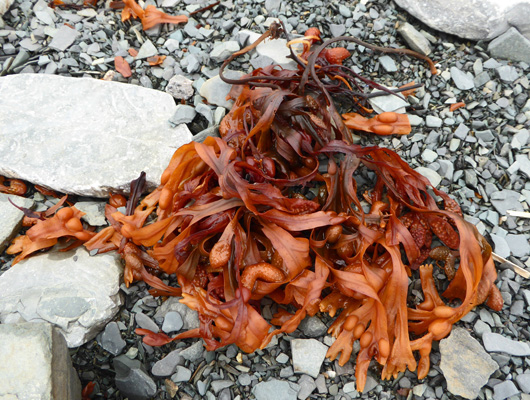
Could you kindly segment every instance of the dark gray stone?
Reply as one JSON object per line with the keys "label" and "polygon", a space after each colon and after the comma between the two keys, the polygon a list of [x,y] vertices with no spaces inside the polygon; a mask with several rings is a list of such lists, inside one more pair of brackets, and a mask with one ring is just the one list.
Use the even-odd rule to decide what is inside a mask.
{"label": "dark gray stone", "polygon": [[515,28],[511,27],[507,31],[490,42],[488,46],[488,50],[491,56],[502,59],[506,59],[514,61],[520,61],[530,63],[530,40],[526,38]]}
{"label": "dark gray stone", "polygon": [[112,321],[105,328],[104,332],[102,333],[99,341],[101,346],[107,351],[116,356],[120,354],[126,346],[126,342],[122,339],[121,333],[116,322]]}
{"label": "dark gray stone", "polygon": [[482,337],[485,349],[489,352],[500,352],[508,354],[515,356],[530,356],[530,346],[525,342],[521,342],[512,340],[501,335],[497,333],[485,333]]}

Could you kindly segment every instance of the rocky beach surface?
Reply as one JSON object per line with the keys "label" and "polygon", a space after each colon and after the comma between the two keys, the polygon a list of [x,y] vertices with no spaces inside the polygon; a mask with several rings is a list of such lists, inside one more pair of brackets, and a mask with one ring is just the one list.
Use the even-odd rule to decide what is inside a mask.
{"label": "rocky beach surface", "polygon": [[[401,56],[380,54],[354,44],[347,44],[355,72],[391,89],[414,81],[424,86],[405,99],[393,95],[371,99],[373,110],[407,112],[412,126],[411,135],[395,137],[360,136],[359,143],[391,148],[439,189],[448,193],[459,202],[466,217],[491,244],[497,255],[530,272],[530,219],[524,217],[530,209],[530,17],[530,2],[517,0],[501,7],[495,2],[483,2],[485,21],[478,20],[476,9],[458,9],[460,2],[434,2],[429,11],[413,0],[332,2],[312,0],[298,2],[254,1],[149,0],[141,6],[153,5],[171,15],[188,15],[186,24],[161,24],[145,31],[138,20],[122,22],[120,10],[101,0],[94,6],[53,4],[42,1],[0,0],[0,21],[0,174],[67,194],[92,227],[105,227],[104,204],[109,193],[125,191],[141,171],[146,171],[149,187],[155,188],[174,151],[181,145],[215,133],[220,122],[233,104],[225,99],[230,87],[217,76],[223,60],[255,40],[278,18],[294,37],[316,25],[325,39],[346,34],[379,46],[409,48],[430,56],[440,73],[433,76],[422,60]],[[326,332],[333,319],[325,315],[306,318],[295,332],[275,337],[267,347],[248,355],[233,345],[213,352],[206,351],[201,340],[187,339],[161,347],[148,347],[133,330],[141,328],[173,334],[200,326],[198,316],[175,298],[152,297],[145,282],[125,287],[120,258],[112,253],[94,256],[81,247],[67,252],[51,252],[35,255],[11,268],[12,257],[3,251],[20,232],[23,214],[8,201],[41,212],[59,201],[31,188],[26,199],[0,193],[0,327],[26,321],[51,323],[62,333],[82,387],[94,381],[91,398],[98,399],[351,399],[530,399],[530,282],[505,263],[496,263],[499,270],[498,284],[505,306],[499,313],[481,305],[456,324],[450,336],[433,346],[430,374],[421,381],[409,371],[388,382],[380,380],[380,367],[372,364],[363,394],[356,390],[354,358],[343,367],[324,358],[334,338]],[[230,64],[228,77],[239,77],[253,69],[273,64],[294,69],[284,38],[264,42]],[[261,313],[269,320],[277,310],[277,304],[264,299]],[[412,299],[423,297],[419,281],[411,283],[409,295]],[[119,56],[130,65],[130,74],[116,65]],[[436,18],[449,9],[456,14],[449,19]],[[166,283],[176,285],[174,277],[164,277]],[[0,383],[8,374],[0,368]]]}

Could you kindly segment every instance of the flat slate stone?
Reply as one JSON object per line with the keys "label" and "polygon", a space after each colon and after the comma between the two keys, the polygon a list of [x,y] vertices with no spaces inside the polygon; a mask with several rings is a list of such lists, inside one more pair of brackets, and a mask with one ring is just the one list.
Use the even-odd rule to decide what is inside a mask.
{"label": "flat slate stone", "polygon": [[65,338],[69,347],[77,347],[94,338],[118,311],[121,304],[119,289],[122,268],[118,256],[108,253],[91,257],[85,249],[81,247],[67,252],[56,252],[52,251],[34,256],[19,262],[0,276],[0,322],[3,324],[25,322],[39,322],[46,321],[58,327]]}
{"label": "flat slate stone", "polygon": [[530,356],[530,345],[526,342],[515,341],[505,337],[497,333],[485,333],[482,337],[485,349],[489,352],[499,352],[504,353],[515,356]]}
{"label": "flat slate stone", "polygon": [[87,78],[74,78],[42,74],[20,74],[0,78],[0,130],[2,137],[0,144],[0,175],[18,178],[62,192],[97,197],[106,197],[111,192],[127,192],[131,181],[137,178],[142,170],[146,172],[149,189],[155,188],[159,183],[161,175],[175,150],[192,139],[191,133],[184,124],[172,128],[168,121],[175,112],[176,105],[170,94],[133,85]]}
{"label": "flat slate stone", "polygon": [[5,400],[12,399],[46,399],[81,400],[81,384],[73,367],[64,338],[53,326],[47,323],[23,323],[19,324],[0,324],[0,398]]}
{"label": "flat slate stone", "polygon": [[316,339],[295,339],[291,341],[292,354],[294,373],[305,374],[312,376],[313,378],[317,378],[322,364],[328,349],[328,347]]}
{"label": "flat slate stone", "polygon": [[9,202],[9,199],[19,206],[27,208],[31,208],[34,204],[33,200],[19,196],[2,194],[0,192],[0,221],[3,221],[0,225],[0,252],[3,252],[6,247],[10,244],[11,240],[20,230],[22,224],[22,220],[24,216],[23,212],[18,209]]}
{"label": "flat slate stone", "polygon": [[464,329],[454,327],[449,337],[440,341],[440,350],[441,356],[440,367],[447,382],[447,388],[452,394],[461,396],[467,399],[475,399],[479,394],[480,389],[487,383],[490,375],[498,369],[498,365],[484,350],[480,343],[475,339]]}

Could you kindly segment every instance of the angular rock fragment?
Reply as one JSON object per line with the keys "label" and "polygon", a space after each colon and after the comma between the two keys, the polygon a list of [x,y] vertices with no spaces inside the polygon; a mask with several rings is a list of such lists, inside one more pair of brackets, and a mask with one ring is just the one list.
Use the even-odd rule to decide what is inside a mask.
{"label": "angular rock fragment", "polygon": [[9,245],[11,240],[19,231],[22,224],[22,220],[24,216],[23,212],[10,203],[9,199],[19,206],[27,208],[31,208],[34,204],[33,200],[28,199],[18,196],[12,195],[8,195],[0,193],[0,252],[3,252],[5,248]]}
{"label": "angular rock fragment", "polygon": [[316,379],[320,371],[320,368],[325,358],[328,347],[316,339],[295,339],[291,341],[292,356],[294,372],[296,373],[307,374]]}
{"label": "angular rock fragment", "polygon": [[0,110],[0,131],[3,135],[0,144],[0,175],[19,178],[62,192],[97,197],[106,197],[111,192],[128,191],[130,182],[138,177],[141,171],[146,171],[149,189],[158,186],[161,175],[175,150],[191,140],[191,134],[184,124],[173,128],[168,121],[175,111],[175,100],[166,93],[137,86],[88,78],[73,78],[40,74],[24,74],[0,77]]}
{"label": "angular rock fragment", "polygon": [[480,389],[487,383],[490,375],[498,369],[498,365],[484,350],[478,341],[475,340],[465,329],[454,327],[449,337],[440,341],[440,348],[441,358],[440,367],[447,381],[447,387],[450,392],[456,395],[461,396],[467,399],[475,399],[479,394]]}
{"label": "angular rock fragment", "polygon": [[115,315],[121,304],[119,292],[120,279],[122,272],[119,256],[108,253],[91,257],[83,247],[66,252],[49,252],[23,260],[0,276],[0,323],[37,322],[46,321],[56,326],[64,336],[69,347],[77,347],[94,338],[100,331]]}

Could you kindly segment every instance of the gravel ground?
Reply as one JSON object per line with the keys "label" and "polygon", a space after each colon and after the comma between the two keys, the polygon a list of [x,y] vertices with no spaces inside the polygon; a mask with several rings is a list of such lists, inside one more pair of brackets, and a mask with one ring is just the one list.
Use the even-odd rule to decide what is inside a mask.
{"label": "gravel ground", "polygon": [[[196,13],[186,26],[162,25],[144,32],[138,22],[121,22],[120,13],[101,1],[96,8],[60,9],[50,12],[44,1],[17,1],[0,22],[0,75],[23,73],[45,73],[102,78],[114,69],[114,56],[121,55],[131,64],[132,76],[127,78],[115,73],[113,79],[164,91],[173,75],[182,75],[192,80],[195,90],[217,73],[220,63],[213,50],[224,42],[235,41],[241,48],[246,35],[239,33],[245,28],[261,34],[265,31],[271,16],[281,18],[292,32],[302,34],[308,27],[317,26],[325,37],[351,35],[377,45],[399,47],[407,46],[397,29],[398,22],[409,22],[428,38],[432,51],[431,56],[441,73],[433,77],[422,61],[405,57],[385,57],[355,45],[348,46],[358,72],[380,84],[397,87],[415,80],[425,86],[408,98],[407,113],[412,116],[413,133],[403,137],[362,136],[361,144],[392,147],[408,162],[457,199],[467,217],[494,246],[494,251],[522,267],[530,268],[529,220],[506,215],[507,210],[528,211],[530,200],[530,174],[529,147],[530,103],[528,97],[530,67],[526,64],[493,59],[486,53],[486,43],[465,41],[429,29],[387,0],[352,2],[350,6],[318,0],[294,2],[237,0],[223,2],[208,10]],[[447,399],[458,398],[447,391],[446,381],[439,366],[440,354],[436,345],[431,356],[432,370],[421,383],[413,373],[407,372],[392,381],[380,381],[380,367],[372,365],[365,394],[357,394],[352,386],[354,366],[351,362],[342,368],[335,362],[324,361],[318,378],[294,373],[291,352],[292,341],[298,338],[313,338],[326,344],[332,339],[324,331],[331,321],[326,315],[308,320],[294,333],[282,336],[262,351],[246,355],[233,346],[212,353],[204,352],[199,341],[185,340],[160,348],[145,347],[133,329],[154,324],[171,329],[193,324],[193,317],[184,310],[162,306],[162,301],[149,295],[145,283],[124,288],[125,306],[101,336],[74,351],[72,356],[83,385],[95,380],[94,398],[121,399],[126,397],[117,389],[116,374],[131,358],[141,361],[147,373],[130,383],[138,392],[156,384],[156,399],[240,398],[281,398],[291,390],[300,398]],[[505,301],[505,308],[497,314],[481,306],[458,324],[480,340],[485,332],[496,332],[515,340],[530,340],[529,317],[530,286],[527,281],[501,264],[498,284]],[[525,398],[529,386],[517,378],[527,372],[529,357],[492,354],[499,367],[478,396],[483,399]],[[213,3],[193,0],[160,0],[155,4],[169,14],[189,14]],[[198,112],[189,126],[194,134],[209,126],[207,116],[216,112],[216,107],[204,109],[202,96],[194,95],[185,102]],[[229,69],[246,72],[263,62],[263,55],[241,56]],[[143,59],[134,59],[126,52],[130,47],[139,50],[142,56],[167,55],[161,66],[151,66]],[[155,364],[174,349],[186,349],[186,357],[168,365]],[[262,392],[251,392],[253,386],[271,379],[293,382],[285,389],[280,383]],[[124,340],[122,355],[117,357],[107,349],[119,343],[119,332]],[[77,36],[68,30],[60,40],[55,29],[62,30],[65,23],[76,28]],[[465,107],[450,112],[449,105],[465,101]],[[264,303],[263,313],[274,314],[275,306]],[[518,383],[502,392],[499,384],[513,381]],[[161,368],[172,369],[171,376],[155,375]],[[412,285],[411,295],[422,288]]]}

